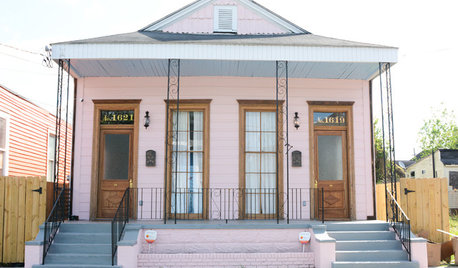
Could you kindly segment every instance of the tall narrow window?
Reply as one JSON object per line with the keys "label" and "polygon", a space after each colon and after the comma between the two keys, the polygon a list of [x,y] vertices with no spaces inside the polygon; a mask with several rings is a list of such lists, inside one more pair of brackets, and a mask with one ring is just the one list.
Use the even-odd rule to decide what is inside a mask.
{"label": "tall narrow window", "polygon": [[48,147],[47,160],[48,164],[47,173],[47,181],[52,182],[54,181],[54,176],[55,172],[54,168],[55,158],[55,135],[51,134],[49,134],[48,139]]}
{"label": "tall narrow window", "polygon": [[276,213],[276,173],[277,169],[276,164],[276,127],[275,112],[267,111],[245,111],[245,154],[245,213],[248,215],[257,215],[261,214],[266,215]]}
{"label": "tall narrow window", "polygon": [[6,156],[7,138],[7,122],[5,118],[0,117],[0,176],[6,176]]}
{"label": "tall narrow window", "polygon": [[[203,211],[203,196],[204,166],[203,162],[204,158],[204,111],[179,111],[178,116],[176,111],[173,110],[172,135],[176,135],[178,129],[178,135],[173,138],[172,153],[172,176],[171,185],[172,193],[171,212],[181,214],[201,214]],[[176,190],[176,206],[175,203],[175,188]]]}

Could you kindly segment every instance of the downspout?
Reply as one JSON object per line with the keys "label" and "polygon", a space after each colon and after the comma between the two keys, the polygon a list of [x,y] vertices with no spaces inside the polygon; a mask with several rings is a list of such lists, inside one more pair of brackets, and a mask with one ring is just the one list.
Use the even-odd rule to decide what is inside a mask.
{"label": "downspout", "polygon": [[436,174],[435,161],[435,152],[436,151],[432,150],[432,164],[433,174],[433,178],[436,178]]}
{"label": "downspout", "polygon": [[73,108],[73,112],[72,133],[72,142],[71,163],[71,172],[70,177],[71,175],[70,186],[70,197],[69,216],[69,220],[77,220],[77,216],[73,216],[73,195],[74,175],[74,161],[75,143],[75,139],[76,113],[77,105],[76,107],[77,101],[77,80],[78,79],[74,78],[74,93]]}
{"label": "downspout", "polygon": [[368,220],[375,220],[377,219],[376,206],[376,176],[375,157],[375,153],[374,134],[373,113],[372,91],[372,81],[374,80],[369,80],[369,90],[370,112],[370,122],[371,144],[371,164],[372,178],[373,186],[372,184],[373,204],[373,216],[367,216]]}

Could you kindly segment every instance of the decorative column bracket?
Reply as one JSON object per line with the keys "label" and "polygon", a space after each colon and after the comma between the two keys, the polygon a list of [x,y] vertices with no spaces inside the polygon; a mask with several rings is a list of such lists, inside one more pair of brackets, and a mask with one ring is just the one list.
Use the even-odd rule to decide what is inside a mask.
{"label": "decorative column bracket", "polygon": [[289,151],[293,148],[289,143],[289,115],[288,117],[289,109],[288,74],[288,61],[276,61],[276,117],[277,121],[276,126],[277,141],[276,152],[276,180],[277,194],[276,198],[277,206],[277,225],[280,219],[280,214],[279,177],[280,155],[279,147],[280,145],[285,148],[284,152],[286,156],[286,196],[285,194],[286,202],[286,220],[289,225]]}
{"label": "decorative column bracket", "polygon": [[[177,151],[178,141],[178,130],[180,87],[180,75],[181,59],[168,59],[168,82],[167,86],[166,117],[166,136],[165,159],[165,171],[164,175],[165,177],[164,206],[164,225],[167,221],[168,216],[167,211],[168,198],[167,194],[168,190],[167,186],[168,182],[168,175],[170,171],[172,181],[174,179],[174,189],[170,191],[170,193],[175,192],[174,196],[170,195],[170,209],[172,209],[172,198],[174,198],[174,222],[176,225],[177,215],[177,206],[176,208],[177,200],[177,178],[176,174],[178,161],[177,160],[178,154],[172,155],[169,156],[169,152]],[[170,113],[170,104],[172,100],[176,103],[176,118],[175,123],[172,117],[172,126],[169,126],[170,116],[174,117]],[[175,165],[175,175],[172,174],[172,165]],[[173,146],[175,146],[175,150],[171,150]],[[169,188],[173,188],[171,184]]]}

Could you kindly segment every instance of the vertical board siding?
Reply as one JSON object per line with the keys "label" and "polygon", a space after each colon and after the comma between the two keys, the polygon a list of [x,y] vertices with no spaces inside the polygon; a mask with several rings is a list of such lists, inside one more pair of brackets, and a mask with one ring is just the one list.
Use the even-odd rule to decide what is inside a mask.
{"label": "vertical board siding", "polygon": [[42,186],[46,186],[46,177],[0,177],[0,263],[24,263],[25,242],[34,239],[39,231],[39,225],[43,223],[45,218],[46,198],[46,188],[43,189],[43,194],[31,191]]}
{"label": "vertical board siding", "polygon": [[[77,103],[76,121],[79,126],[76,131],[75,150],[74,213],[82,219],[89,219],[89,203],[91,176],[93,121],[93,99],[123,99],[141,99],[139,120],[142,121],[146,111],[150,113],[151,123],[149,128],[140,127],[139,132],[138,157],[138,187],[164,187],[165,102],[167,90],[167,77],[140,78],[85,78],[79,80],[77,98],[85,101]],[[369,112],[368,88],[368,82],[359,80],[315,79],[289,79],[290,96],[289,101],[289,138],[294,150],[302,151],[302,167],[290,167],[290,187],[310,188],[310,177],[309,156],[309,129],[307,101],[354,101],[353,109],[354,119],[353,126],[354,144],[359,146],[354,151],[354,164],[356,197],[356,219],[364,220],[373,215],[372,200],[371,147],[369,134],[370,128],[370,117],[364,114]],[[210,106],[210,151],[209,186],[238,188],[239,174],[239,139],[238,135],[239,121],[239,112],[238,99],[275,100],[275,78],[219,77],[182,77],[180,87],[180,99],[212,99]],[[151,149],[157,152],[156,167],[145,167],[145,152]],[[292,118],[297,111],[300,118],[300,129],[294,129]],[[308,198],[305,204],[303,215],[309,215],[310,205]]]}
{"label": "vertical board siding", "polygon": [[[10,116],[9,123],[8,176],[46,176],[48,168],[48,137],[50,133],[54,134],[56,121],[55,116],[25,99],[15,94],[0,86],[0,110]],[[63,173],[64,166],[65,146],[67,147],[67,166],[66,175],[70,174],[72,134],[72,127],[68,123],[68,133],[67,144],[65,145],[65,137],[61,138],[60,147],[59,180],[63,180],[65,176]],[[65,123],[63,122],[61,127],[63,137],[65,134]]]}
{"label": "vertical board siding", "polygon": [[[447,178],[436,178],[408,179],[402,178],[396,185],[398,193],[398,202],[411,221],[412,232],[425,237],[434,242],[440,243],[450,240],[449,236],[437,231],[437,228],[448,232],[450,227],[449,220],[448,194],[447,187]],[[386,220],[385,191],[383,183],[376,186],[377,216],[377,220]],[[404,195],[404,188],[415,191]],[[391,189],[390,184],[387,189]]]}

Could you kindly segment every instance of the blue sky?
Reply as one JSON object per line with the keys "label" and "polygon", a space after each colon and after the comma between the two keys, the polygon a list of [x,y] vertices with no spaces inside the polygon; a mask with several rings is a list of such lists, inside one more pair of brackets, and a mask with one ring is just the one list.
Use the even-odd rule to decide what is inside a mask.
{"label": "blue sky", "polygon": [[[399,61],[392,70],[394,101],[397,159],[410,158],[416,145],[417,133],[424,119],[430,115],[430,107],[438,107],[442,103],[451,110],[458,111],[458,84],[456,83],[458,55],[458,38],[456,34],[458,3],[454,0],[421,1],[399,0],[372,1],[366,0],[281,0],[258,0],[258,2],[294,23],[315,34],[351,40],[399,47]],[[0,17],[0,83],[25,96],[41,106],[53,111],[55,106],[56,78],[57,70],[44,67],[41,63],[45,45],[57,42],[135,31],[191,2],[190,0],[134,0],[128,1],[110,0],[0,0],[0,9],[3,13]],[[379,114],[377,104],[380,99],[375,99],[375,116]]]}

